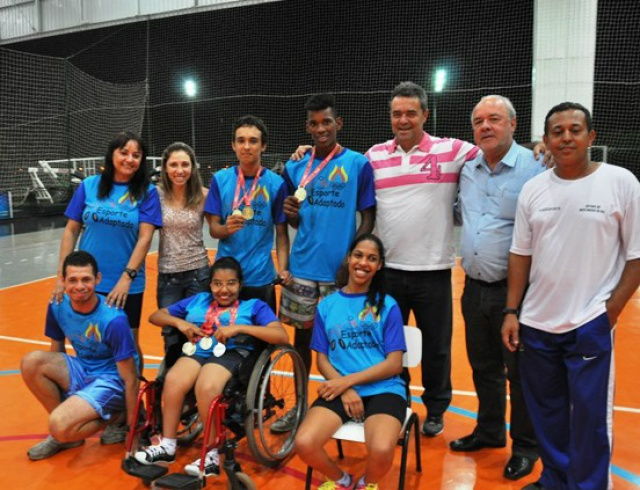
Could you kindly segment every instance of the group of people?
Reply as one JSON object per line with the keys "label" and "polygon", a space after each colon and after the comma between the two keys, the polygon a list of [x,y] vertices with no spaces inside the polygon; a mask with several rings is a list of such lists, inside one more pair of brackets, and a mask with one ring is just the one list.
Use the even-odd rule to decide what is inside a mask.
{"label": "group of people", "polygon": [[[456,219],[462,223],[461,263],[466,275],[462,304],[468,356],[479,403],[477,424],[472,433],[449,443],[452,451],[468,452],[506,445],[506,380],[510,385],[512,454],[503,471],[513,481],[530,474],[539,456],[544,464],[540,478],[526,490],[610,489],[613,332],[620,312],[640,283],[640,232],[636,225],[640,209],[640,183],[627,169],[590,161],[588,150],[595,137],[589,110],[577,103],[560,103],[546,114],[544,145],[554,161],[550,170],[513,139],[518,119],[511,101],[497,94],[483,97],[470,114],[475,143],[429,135],[423,128],[429,114],[425,90],[410,81],[396,86],[388,103],[394,139],[373,146],[364,156],[337,143],[343,123],[331,94],[316,94],[305,103],[306,127],[314,146],[297,149],[280,177],[261,165],[269,137],[261,119],[246,115],[234,123],[231,142],[239,164],[215,173],[208,190],[202,187],[193,150],[180,142],[163,152],[161,185],[156,189],[147,180],[144,143],[134,134],[122,132],[109,146],[102,175],[85,179],[68,206],[56,285],[47,318],[46,333],[52,340],[52,353],[32,352],[22,362],[26,384],[49,412],[50,436],[29,451],[30,459],[42,459],[81,442],[103,426],[102,443],[122,442],[130,423],[142,356],[137,342],[144,288],[144,262],[155,227],[160,229],[158,308],[149,321],[162,327],[167,358],[171,360],[163,394],[163,438],[134,456],[142,464],[166,464],[175,461],[176,429],[185,393],[194,388],[200,412],[263,342],[278,343],[289,341],[282,322],[295,327],[294,345],[310,371],[312,350],[317,352],[317,368],[326,380],[296,435],[295,446],[300,458],[328,477],[321,489],[373,489],[389,468],[408,401],[408,373],[402,371],[402,354],[406,349],[403,330],[412,311],[423,336],[422,399],[428,411],[420,432],[431,438],[444,432],[444,414],[451,402],[452,268],[456,265],[453,230]],[[360,479],[339,468],[323,449],[337,428],[348,419],[364,420],[368,460]],[[212,237],[219,239],[217,259],[211,269],[201,235],[205,218]],[[273,432],[289,432],[295,423],[294,410],[271,425]],[[206,455],[205,474],[220,473],[216,448]],[[280,308],[276,317],[274,281],[282,280]],[[64,337],[71,341],[77,356],[64,354]],[[290,246],[288,225],[298,231]],[[198,460],[185,469],[197,473]],[[271,256],[275,238],[277,267]],[[79,250],[72,253],[82,228]]]}

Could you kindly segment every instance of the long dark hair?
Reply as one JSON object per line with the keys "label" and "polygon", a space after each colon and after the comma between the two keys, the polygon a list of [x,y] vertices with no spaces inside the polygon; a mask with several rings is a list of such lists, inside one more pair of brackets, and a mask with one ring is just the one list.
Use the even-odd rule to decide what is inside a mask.
{"label": "long dark hair", "polygon": [[167,164],[169,159],[174,152],[183,151],[188,155],[191,163],[191,174],[186,186],[186,208],[196,208],[203,200],[202,183],[194,151],[189,145],[181,142],[175,142],[168,146],[163,152],[161,166],[161,187],[170,200],[174,200],[173,189],[173,184],[168,176],[167,169]]}
{"label": "long dark hair", "polygon": [[385,298],[387,293],[386,288],[386,283],[384,270],[385,258],[385,251],[382,241],[375,235],[370,233],[356,237],[349,248],[349,256],[351,255],[358,244],[364,241],[370,241],[376,244],[380,258],[381,268],[374,275],[371,281],[369,289],[366,298],[366,304],[373,307],[376,315],[380,314],[384,306]]}
{"label": "long dark hair", "polygon": [[124,131],[117,134],[114,139],[110,142],[105,155],[105,167],[100,180],[98,191],[98,198],[103,199],[108,197],[113,187],[115,175],[115,168],[113,162],[113,155],[114,151],[124,148],[129,141],[134,141],[138,144],[141,154],[141,160],[139,168],[128,183],[128,187],[130,195],[133,199],[140,201],[146,196],[149,183],[148,171],[146,165],[147,150],[146,146],[142,140],[137,134],[128,131]]}

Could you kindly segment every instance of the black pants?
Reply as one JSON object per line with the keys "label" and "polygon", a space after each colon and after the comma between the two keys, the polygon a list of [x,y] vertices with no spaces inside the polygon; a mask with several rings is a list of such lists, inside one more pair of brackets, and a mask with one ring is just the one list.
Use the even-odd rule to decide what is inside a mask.
{"label": "black pants", "polygon": [[403,317],[404,324],[408,324],[409,314],[413,310],[418,328],[422,331],[422,359],[421,366],[424,391],[422,397],[429,416],[441,416],[447,409],[452,399],[451,370],[452,309],[451,270],[423,271],[405,271],[394,269],[385,269],[388,292],[398,303]]}
{"label": "black pants", "polygon": [[462,300],[462,310],[465,322],[466,344],[468,357],[473,373],[473,379],[479,402],[477,423],[474,433],[485,442],[502,443],[506,441],[505,415],[506,411],[506,381],[508,377],[510,389],[511,417],[510,433],[512,440],[512,453],[537,460],[537,442],[529,415],[523,397],[518,371],[518,352],[513,353],[507,350],[502,341],[501,332],[507,289],[506,281],[490,284],[466,278]]}

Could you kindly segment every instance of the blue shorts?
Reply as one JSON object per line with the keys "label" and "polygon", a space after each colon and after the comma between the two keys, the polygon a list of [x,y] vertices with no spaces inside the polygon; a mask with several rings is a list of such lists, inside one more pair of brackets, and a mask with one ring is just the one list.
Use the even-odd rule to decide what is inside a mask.
{"label": "blue shorts", "polygon": [[76,357],[64,354],[69,372],[70,387],[68,391],[63,394],[64,401],[71,396],[76,395],[88,402],[103,420],[109,420],[113,413],[125,410],[125,399],[124,395],[125,391],[124,383],[119,375],[108,375],[102,374],[95,377],[87,375],[85,370],[81,363]]}

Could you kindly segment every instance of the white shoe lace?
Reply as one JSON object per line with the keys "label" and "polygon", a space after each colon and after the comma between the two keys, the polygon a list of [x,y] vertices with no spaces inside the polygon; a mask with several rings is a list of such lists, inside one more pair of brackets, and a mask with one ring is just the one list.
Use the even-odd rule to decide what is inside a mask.
{"label": "white shoe lace", "polygon": [[153,445],[155,446],[151,446],[147,447],[146,452],[151,458],[155,458],[155,457],[164,455],[168,455],[168,453],[166,449],[161,445]]}

